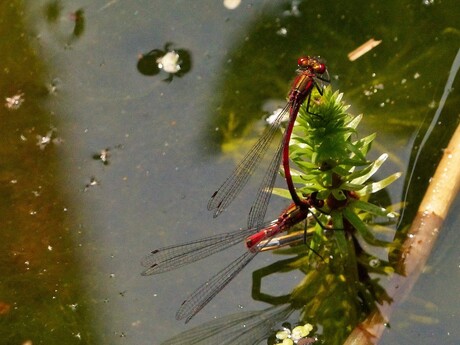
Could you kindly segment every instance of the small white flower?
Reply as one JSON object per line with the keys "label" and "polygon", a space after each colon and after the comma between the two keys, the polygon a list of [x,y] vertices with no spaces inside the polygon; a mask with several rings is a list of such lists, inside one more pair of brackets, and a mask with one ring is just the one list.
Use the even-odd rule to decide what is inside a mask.
{"label": "small white flower", "polygon": [[[312,330],[313,326],[308,323],[302,326],[296,326],[292,331],[288,328],[284,328],[283,330],[276,333],[276,337],[280,342],[275,345],[290,345],[297,344],[301,339],[305,339]],[[309,338],[308,340],[313,340]]]}
{"label": "small white flower", "polygon": [[302,326],[298,326],[293,329],[292,332],[291,338],[296,342],[302,338],[306,337],[310,332],[313,328],[313,326],[309,324],[306,324]]}

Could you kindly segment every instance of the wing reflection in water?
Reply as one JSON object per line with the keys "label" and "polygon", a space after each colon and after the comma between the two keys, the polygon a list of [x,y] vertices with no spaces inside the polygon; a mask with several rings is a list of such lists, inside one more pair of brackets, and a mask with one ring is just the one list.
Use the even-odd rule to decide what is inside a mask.
{"label": "wing reflection in water", "polygon": [[294,310],[290,304],[282,304],[284,305],[273,306],[261,311],[251,311],[233,314],[211,321],[179,334],[176,336],[165,341],[160,345],[177,345],[186,344],[190,345],[205,344],[210,344],[229,345],[233,344],[244,345],[256,345],[262,340],[268,338],[274,327],[277,323],[284,321]]}

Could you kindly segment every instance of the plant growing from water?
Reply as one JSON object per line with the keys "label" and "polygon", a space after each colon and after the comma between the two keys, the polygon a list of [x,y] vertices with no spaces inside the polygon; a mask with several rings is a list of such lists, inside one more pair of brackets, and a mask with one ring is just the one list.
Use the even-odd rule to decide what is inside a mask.
{"label": "plant growing from water", "polygon": [[[305,106],[301,109],[290,145],[291,159],[298,168],[291,171],[299,196],[316,201],[314,226],[308,229],[309,244],[278,250],[274,253],[296,254],[293,258],[283,260],[254,272],[253,297],[275,305],[265,310],[245,312],[226,316],[191,329],[168,340],[162,344],[181,344],[185,342],[192,344],[224,343],[229,344],[258,344],[261,339],[269,338],[269,342],[292,341],[298,344],[314,344],[319,337],[324,344],[341,344],[354,327],[364,318],[375,305],[388,298],[376,279],[370,278],[372,273],[384,274],[391,268],[382,255],[373,255],[366,246],[370,244],[384,252],[392,248],[393,244],[378,237],[374,231],[369,229],[370,221],[376,222],[376,217],[387,220],[394,217],[393,213],[369,202],[370,195],[384,188],[398,178],[400,174],[394,174],[380,181],[374,182],[369,181],[388,156],[383,155],[373,162],[366,158],[375,134],[358,140],[356,128],[362,116],[353,117],[347,111],[348,107],[341,101],[342,95],[327,88],[321,97],[315,95],[310,103],[310,110],[314,115],[306,112]],[[266,275],[300,269],[305,275],[300,283],[286,296],[270,296],[261,292],[261,281]],[[299,325],[314,324],[306,330],[278,332],[278,337],[273,334],[269,337],[275,326],[288,319],[295,309],[300,310]],[[289,191],[278,189],[274,193],[290,198]]]}
{"label": "plant growing from water", "polygon": [[[370,277],[374,274],[385,274],[392,270],[385,256],[396,245],[371,228],[370,223],[391,221],[396,215],[390,209],[381,207],[369,201],[372,194],[382,190],[401,176],[398,172],[379,181],[370,181],[388,157],[385,153],[373,161],[366,157],[376,136],[372,134],[360,139],[356,129],[363,116],[353,116],[347,112],[349,107],[342,102],[342,95],[327,88],[322,97],[315,96],[310,105],[309,114],[302,106],[290,144],[290,158],[297,168],[291,170],[298,194],[304,197],[314,197],[320,206],[316,212],[316,222],[311,241],[308,245],[279,250],[280,253],[297,253],[297,258],[288,262],[289,269],[301,269],[306,275],[290,296],[290,302],[302,311],[302,321],[319,324],[323,327],[322,335],[327,344],[341,343],[355,325],[361,321],[375,305],[388,298],[375,277]],[[289,191],[276,189],[274,193],[289,198]]]}

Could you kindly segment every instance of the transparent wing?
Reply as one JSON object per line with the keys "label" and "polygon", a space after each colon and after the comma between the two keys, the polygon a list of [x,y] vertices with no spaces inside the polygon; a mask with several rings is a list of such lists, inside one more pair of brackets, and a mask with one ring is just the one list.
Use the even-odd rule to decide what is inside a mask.
{"label": "transparent wing", "polygon": [[250,228],[262,228],[264,221],[269,202],[272,194],[274,184],[276,180],[278,170],[280,166],[283,148],[283,141],[282,139],[273,157],[261,183],[258,190],[257,196],[251,208],[249,213],[247,226]]}
{"label": "transparent wing", "polygon": [[161,248],[153,251],[141,260],[141,265],[148,268],[141,275],[151,275],[169,271],[199,260],[232,246],[243,241],[247,237],[257,232],[257,228],[250,228],[252,229],[240,230],[212,236],[186,243]]}
{"label": "transparent wing", "polygon": [[208,210],[214,211],[213,216],[216,217],[223,212],[226,208],[234,199],[243,188],[265,154],[269,145],[280,127],[282,120],[285,114],[289,109],[290,103],[288,103],[276,118],[275,120],[262,136],[245,156],[232,173],[220,187],[212,196],[208,203]]}
{"label": "transparent wing", "polygon": [[230,345],[252,345],[257,344],[261,341],[268,338],[273,331],[273,327],[279,322],[284,321],[295,309],[289,304],[284,304],[270,307],[264,310],[258,311],[249,311],[234,314],[210,321],[179,334],[165,341],[160,345],[181,345],[185,344],[190,345],[207,344]]}
{"label": "transparent wing", "polygon": [[249,262],[257,255],[258,251],[253,252],[247,251],[210,279],[204,283],[189,296],[182,304],[176,315],[176,319],[179,320],[185,319],[186,323],[192,318],[237,275]]}

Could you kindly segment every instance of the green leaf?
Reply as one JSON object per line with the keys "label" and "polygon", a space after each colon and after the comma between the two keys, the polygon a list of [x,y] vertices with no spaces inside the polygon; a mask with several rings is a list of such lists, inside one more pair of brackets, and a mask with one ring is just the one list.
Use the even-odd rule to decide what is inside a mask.
{"label": "green leaf", "polygon": [[341,184],[340,188],[344,190],[353,191],[358,191],[366,187],[361,184],[344,183],[342,184]]}
{"label": "green leaf", "polygon": [[346,124],[348,128],[349,127],[355,129],[356,129],[363,117],[363,115],[361,114],[356,116],[353,119]]}
{"label": "green leaf", "polygon": [[366,187],[359,191],[358,194],[359,196],[363,196],[371,194],[381,190],[385,188],[399,178],[402,174],[400,172],[393,174],[382,180],[366,185]]}
{"label": "green leaf", "polygon": [[377,206],[371,203],[365,201],[359,200],[355,200],[351,202],[350,201],[349,207],[355,208],[373,214],[377,216],[388,217],[392,217],[386,209]]}
{"label": "green leaf", "polygon": [[376,246],[387,247],[391,245],[390,243],[376,239],[374,235],[370,232],[366,225],[351,209],[347,207],[343,211],[344,218],[348,220],[353,227],[357,230],[365,241],[370,244]]}
{"label": "green leaf", "polygon": [[347,180],[345,181],[350,181],[350,183],[359,184],[363,184],[361,183],[354,183],[356,178],[364,176],[370,172],[372,168],[372,165],[370,165],[360,170],[354,170],[346,176],[343,177]]}
{"label": "green leaf", "polygon": [[279,196],[287,199],[291,199],[291,196],[289,190],[275,187],[276,188],[273,188],[272,194],[277,195]]}
{"label": "green leaf", "polygon": [[335,199],[339,201],[346,200],[347,197],[343,191],[344,190],[338,189],[332,189],[331,192]]}
{"label": "green leaf", "polygon": [[331,218],[333,226],[335,233],[335,237],[339,250],[339,252],[343,254],[343,255],[347,255],[348,251],[348,247],[344,229],[343,220],[343,216],[341,212],[336,211],[332,211],[331,214]]}
{"label": "green leaf", "polygon": [[348,176],[350,172],[349,169],[342,168],[344,167],[342,166],[337,166],[332,169],[333,172],[343,177]]}
{"label": "green leaf", "polygon": [[382,154],[370,167],[371,169],[365,174],[351,181],[352,183],[357,184],[361,184],[365,182],[376,173],[381,166],[386,160],[389,156],[386,154]]}
{"label": "green leaf", "polygon": [[352,144],[358,147],[359,147],[363,155],[367,155],[367,154],[370,149],[371,145],[373,141],[376,137],[376,133],[373,133],[366,137],[362,138]]}
{"label": "green leaf", "polygon": [[304,168],[306,170],[317,169],[318,167],[317,165],[310,162],[302,161],[298,161],[300,162],[295,162],[300,168]]}
{"label": "green leaf", "polygon": [[360,150],[359,148],[352,144],[348,142],[346,142],[346,147],[349,151],[353,153],[361,160],[365,162],[366,162],[366,159],[364,155]]}
{"label": "green leaf", "polygon": [[331,191],[329,190],[319,190],[317,195],[317,199],[322,200],[326,200],[329,196],[331,193]]}

